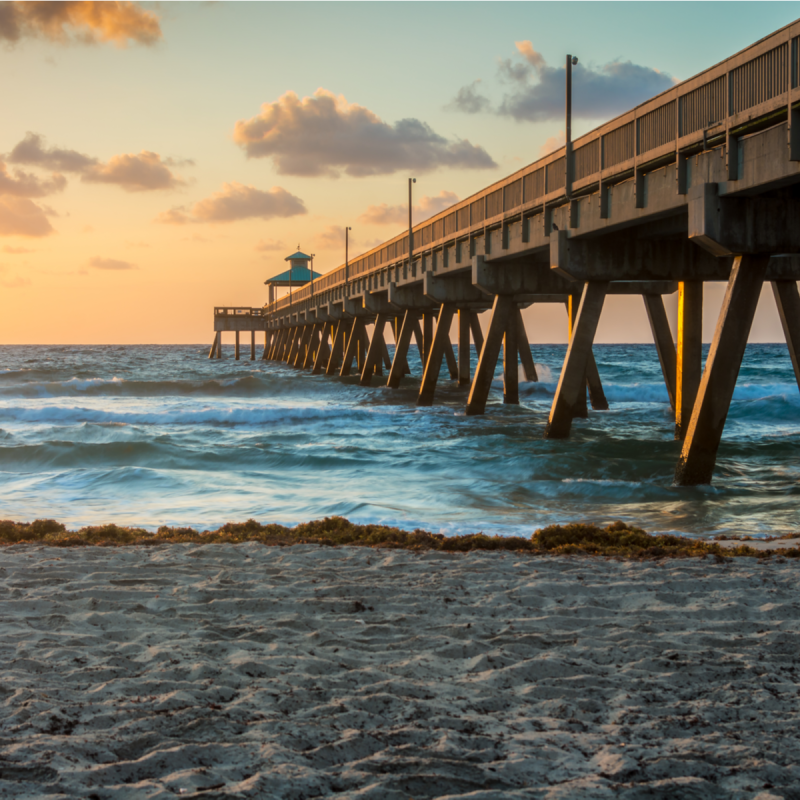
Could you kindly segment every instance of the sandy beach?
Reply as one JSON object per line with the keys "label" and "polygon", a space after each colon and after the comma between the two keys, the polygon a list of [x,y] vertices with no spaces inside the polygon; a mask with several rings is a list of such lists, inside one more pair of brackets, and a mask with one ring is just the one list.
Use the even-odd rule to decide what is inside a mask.
{"label": "sandy beach", "polygon": [[800,798],[797,667],[799,612],[796,563],[779,559],[689,559],[646,562],[491,553],[450,554],[309,546],[279,548],[250,545],[54,548],[20,545],[5,548],[0,578],[0,710],[0,797],[163,798],[181,796],[264,798],[568,798]]}

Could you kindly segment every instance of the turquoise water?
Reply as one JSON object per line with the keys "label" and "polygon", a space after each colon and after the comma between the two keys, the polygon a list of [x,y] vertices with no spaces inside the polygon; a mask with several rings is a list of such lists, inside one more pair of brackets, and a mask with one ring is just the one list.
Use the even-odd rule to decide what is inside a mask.
{"label": "turquoise water", "polygon": [[466,389],[458,389],[443,372],[433,408],[414,407],[422,367],[415,351],[410,360],[413,373],[398,390],[358,387],[356,378],[333,379],[269,362],[232,359],[232,347],[222,360],[207,360],[207,346],[7,346],[0,348],[0,517],[21,520],[50,516],[72,525],[107,522],[143,525],[180,524],[205,528],[244,518],[291,523],[332,515],[446,532],[526,532],[557,521],[629,519],[649,530],[671,530],[706,536],[721,532],[762,535],[800,531],[800,398],[785,345],[751,345],[747,349],[711,487],[677,488],[671,484],[680,444],[673,440],[673,422],[654,347],[645,345],[596,345],[595,354],[611,409],[575,421],[569,441],[547,441],[541,438],[566,347],[537,345],[532,349],[542,382],[520,384],[520,406],[504,406],[498,377],[484,417],[465,417]]}

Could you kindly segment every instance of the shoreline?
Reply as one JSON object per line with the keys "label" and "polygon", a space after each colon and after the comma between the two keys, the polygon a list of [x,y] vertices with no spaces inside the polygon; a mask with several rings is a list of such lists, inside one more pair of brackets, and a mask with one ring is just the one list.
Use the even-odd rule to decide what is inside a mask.
{"label": "shoreline", "polygon": [[708,557],[769,557],[773,555],[789,558],[800,558],[800,534],[761,538],[718,536],[713,539],[700,539],[672,534],[649,534],[641,528],[619,521],[602,528],[589,522],[554,525],[535,530],[530,537],[475,534],[448,536],[419,529],[410,532],[396,527],[372,524],[355,524],[342,517],[327,517],[290,527],[272,523],[262,524],[252,519],[242,523],[227,523],[218,529],[199,531],[193,528],[161,526],[155,534],[141,528],[109,524],[70,530],[63,524],[51,519],[36,520],[31,523],[0,520],[0,547],[33,544],[56,547],[86,547],[159,546],[169,544],[239,544],[251,542],[280,547],[309,544],[331,547],[349,546],[382,549],[447,552],[501,551],[537,555],[577,555],[641,559]]}

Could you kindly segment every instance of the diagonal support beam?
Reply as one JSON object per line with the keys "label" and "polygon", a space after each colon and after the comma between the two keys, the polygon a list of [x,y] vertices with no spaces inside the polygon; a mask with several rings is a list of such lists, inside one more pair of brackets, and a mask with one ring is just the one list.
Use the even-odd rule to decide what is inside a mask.
{"label": "diagonal support beam", "polygon": [[471,311],[463,309],[458,309],[458,382],[461,386],[470,384],[471,357],[470,350],[470,319]]}
{"label": "diagonal support beam", "polygon": [[335,375],[341,364],[346,343],[352,324],[350,320],[343,319],[338,321],[332,347],[331,353],[325,373],[327,376]]}
{"label": "diagonal support beam", "polygon": [[294,366],[299,368],[303,366],[307,351],[310,347],[311,338],[313,327],[312,325],[304,325],[302,329],[302,333],[300,337],[300,343],[294,359],[292,363]]}
{"label": "diagonal support beam", "polygon": [[702,325],[703,285],[701,281],[679,282],[677,342],[676,383],[676,414],[675,439],[680,440],[685,438],[702,375]]}
{"label": "diagonal support beam", "polygon": [[796,282],[792,280],[772,281],[772,288],[787,344],[797,383],[800,389],[800,295],[798,291]]}
{"label": "diagonal support beam", "polygon": [[376,367],[380,365],[384,344],[385,330],[385,326],[389,319],[388,314],[378,314],[375,321],[373,334],[361,372],[360,385],[365,386],[369,386]]}
{"label": "diagonal support beam", "polygon": [[484,343],[484,338],[481,327],[479,318],[477,312],[470,312],[470,325],[472,332],[472,337],[478,354],[482,351]]}
{"label": "diagonal support beam", "polygon": [[466,415],[478,415],[484,413],[487,400],[504,337],[508,319],[513,310],[514,304],[510,295],[496,295],[492,306],[490,323],[486,338],[480,350],[480,354],[476,371],[472,384],[466,408]]}
{"label": "diagonal support beam", "polygon": [[397,389],[407,368],[407,355],[416,320],[414,312],[407,310],[404,315],[402,324],[396,339],[395,352],[387,383],[387,386]]}
{"label": "diagonal support beam", "polygon": [[591,349],[608,287],[608,282],[599,282],[591,281],[585,283],[573,328],[567,352],[545,432],[545,438],[568,438],[573,418],[581,411],[581,398],[585,404],[586,388],[586,375]]}
{"label": "diagonal support beam", "polygon": [[210,359],[214,358],[219,340],[221,336],[221,332],[216,332],[215,337],[210,349],[208,357]]}
{"label": "diagonal support beam", "polygon": [[769,261],[767,254],[736,256],[712,342],[675,473],[675,484],[685,486],[710,483],[723,430]]}
{"label": "diagonal support beam", "polygon": [[533,358],[529,341],[520,309],[516,308],[517,332],[517,341],[520,360],[524,371],[526,380],[533,382],[538,382],[538,376]]}
{"label": "diagonal support beam", "polygon": [[435,335],[433,337],[417,401],[417,406],[432,406],[442,360],[447,347],[450,343],[449,338],[450,328],[455,311],[455,307],[451,304],[443,304],[440,309]]}
{"label": "diagonal support beam", "polygon": [[363,346],[362,335],[364,328],[364,319],[358,316],[354,321],[347,340],[340,372],[340,376],[346,376],[351,374],[353,360],[357,358],[359,345]]}
{"label": "diagonal support beam", "polygon": [[315,356],[320,347],[320,341],[323,324],[321,323],[315,323],[312,329],[304,359],[302,364],[303,368],[312,368],[315,360]]}
{"label": "diagonal support beam", "polygon": [[450,377],[453,381],[458,379],[458,368],[455,354],[448,334],[447,338],[444,345],[444,354],[447,364]]}
{"label": "diagonal support beam", "polygon": [[503,403],[519,405],[519,387],[518,360],[519,343],[518,336],[518,318],[519,308],[513,303],[506,324],[503,348]]}
{"label": "diagonal support beam", "polygon": [[643,299],[660,363],[671,406],[674,413],[676,405],[676,348],[672,337],[662,296],[658,295],[642,295]]}
{"label": "diagonal support beam", "polygon": [[420,359],[423,369],[425,366],[425,357],[424,355],[425,351],[422,330],[419,323],[419,321],[415,316],[413,323],[413,330],[414,336],[417,346]]}
{"label": "diagonal support beam", "polygon": [[312,370],[312,374],[319,374],[323,372],[330,357],[330,349],[328,343],[328,339],[332,331],[332,325],[329,323],[323,323],[322,328],[322,332],[314,363]]}

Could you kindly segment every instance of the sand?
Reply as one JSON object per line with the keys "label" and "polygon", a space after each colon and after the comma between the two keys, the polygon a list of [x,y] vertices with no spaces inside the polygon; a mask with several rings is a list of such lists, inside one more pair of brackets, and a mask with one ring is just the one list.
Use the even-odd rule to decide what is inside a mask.
{"label": "sand", "polygon": [[0,587],[0,797],[163,798],[421,798],[799,798],[800,781],[798,564],[780,559],[702,559],[637,562],[571,557],[527,557],[483,552],[464,555],[307,546],[269,549],[256,544],[55,549],[26,545],[4,548]]}

